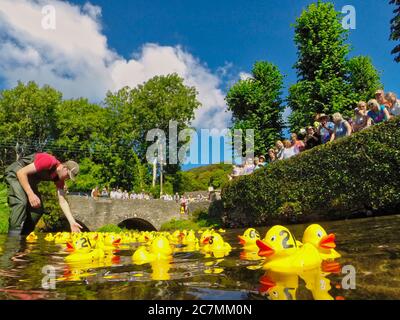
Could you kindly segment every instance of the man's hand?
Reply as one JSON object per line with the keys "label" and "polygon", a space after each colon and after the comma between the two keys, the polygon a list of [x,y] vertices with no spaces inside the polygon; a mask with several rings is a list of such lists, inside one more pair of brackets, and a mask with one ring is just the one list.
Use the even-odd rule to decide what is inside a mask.
{"label": "man's hand", "polygon": [[29,198],[29,202],[32,208],[39,208],[41,206],[41,202],[40,198],[35,194],[33,193],[27,198]]}
{"label": "man's hand", "polygon": [[73,223],[70,223],[71,232],[76,233],[80,233],[81,231],[80,229],[84,228],[81,226],[76,222],[71,222]]}

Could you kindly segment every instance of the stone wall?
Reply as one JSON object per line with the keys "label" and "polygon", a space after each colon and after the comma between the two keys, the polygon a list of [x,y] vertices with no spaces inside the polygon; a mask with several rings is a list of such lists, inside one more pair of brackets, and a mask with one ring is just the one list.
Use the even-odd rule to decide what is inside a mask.
{"label": "stone wall", "polygon": [[[101,198],[96,200],[92,198],[76,196],[68,196],[68,200],[73,214],[75,218],[83,223],[92,231],[108,224],[113,224],[117,225],[122,222],[128,219],[142,219],[152,224],[158,231],[162,224],[173,219],[184,219],[188,217],[180,215],[180,205],[174,201],[154,200],[114,200]],[[189,210],[192,212],[199,209],[208,209],[210,202],[189,203]]]}

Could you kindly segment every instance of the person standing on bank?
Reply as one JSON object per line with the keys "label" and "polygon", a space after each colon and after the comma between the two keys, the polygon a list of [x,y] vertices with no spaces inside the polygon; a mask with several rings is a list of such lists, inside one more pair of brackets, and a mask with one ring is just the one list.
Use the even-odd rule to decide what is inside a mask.
{"label": "person standing on bank", "polygon": [[74,181],[76,176],[79,172],[79,165],[73,161],[69,161],[62,163],[53,156],[46,153],[37,153],[35,154],[23,157],[9,166],[5,172],[5,177],[9,186],[8,199],[8,203],[10,208],[9,229],[9,235],[26,235],[33,231],[37,223],[44,212],[42,200],[38,191],[38,186],[41,181],[53,181],[56,185],[59,202],[61,208],[70,225],[72,232],[79,232],[82,227],[77,223],[73,217],[68,203],[65,197],[64,184],[66,180],[70,179]]}

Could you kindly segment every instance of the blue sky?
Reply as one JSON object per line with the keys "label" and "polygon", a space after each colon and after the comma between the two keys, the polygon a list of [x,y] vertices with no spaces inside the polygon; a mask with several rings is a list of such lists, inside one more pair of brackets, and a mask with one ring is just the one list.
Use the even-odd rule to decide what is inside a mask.
{"label": "blue sky", "polygon": [[[204,1],[143,1],[120,0],[118,1],[90,1],[101,7],[104,32],[107,36],[110,46],[127,57],[144,43],[153,42],[163,45],[173,45],[180,44],[214,71],[228,62],[233,65],[232,74],[236,71],[249,71],[256,60],[268,60],[276,64],[287,77],[285,81],[286,87],[296,81],[296,75],[292,67],[296,60],[296,49],[293,41],[294,31],[291,25],[307,5],[316,1],[288,0],[260,0],[240,1],[234,0]],[[357,26],[355,30],[350,30],[349,42],[353,48],[351,55],[370,55],[376,67],[383,72],[382,79],[386,88],[390,90],[398,89],[400,65],[394,62],[390,53],[395,44],[389,40],[389,25],[393,8],[386,0],[343,0],[333,2],[338,12],[346,5],[354,5],[357,15]],[[72,1],[81,4],[86,1]]]}
{"label": "blue sky", "polygon": [[[157,74],[176,72],[184,77],[188,84],[198,86],[203,107],[196,115],[195,126],[199,128],[223,128],[229,125],[230,116],[225,110],[224,96],[230,85],[239,79],[239,74],[250,72],[255,60],[267,60],[276,64],[285,76],[284,96],[289,86],[296,82],[296,74],[292,67],[296,60],[296,50],[293,40],[295,31],[291,26],[307,5],[316,1],[306,0],[268,0],[170,1],[94,0],[89,1],[71,0],[62,2],[57,0],[0,0],[0,89],[14,86],[18,80],[26,81],[34,80],[41,84],[49,84],[63,92],[66,99],[84,96],[95,102],[102,100],[107,90],[116,90],[125,85],[134,86]],[[338,12],[347,4],[356,8],[356,30],[350,30],[349,42],[353,49],[350,55],[367,55],[371,57],[375,66],[382,72],[382,81],[386,90],[400,93],[398,88],[400,65],[395,63],[390,52],[396,43],[389,41],[390,23],[393,7],[388,4],[389,0],[338,0],[333,2]],[[57,16],[57,29],[53,31],[43,30],[40,25],[42,7],[48,4],[55,5]],[[67,79],[59,75],[72,75]]]}

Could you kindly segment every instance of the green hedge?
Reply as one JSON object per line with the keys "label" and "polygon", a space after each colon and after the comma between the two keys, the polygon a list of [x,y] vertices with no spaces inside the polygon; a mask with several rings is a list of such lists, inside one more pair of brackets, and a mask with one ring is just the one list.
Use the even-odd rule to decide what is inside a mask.
{"label": "green hedge", "polygon": [[9,209],[7,203],[7,187],[5,184],[0,182],[0,234],[9,232],[8,231],[8,225]]}
{"label": "green hedge", "polygon": [[222,198],[225,216],[228,222],[237,225],[259,225],[282,219],[282,215],[297,216],[301,220],[306,221],[315,215],[319,218],[333,219],[347,216],[351,213],[373,210],[387,211],[400,209],[400,116],[388,122],[374,126],[351,136],[325,145],[319,146],[290,159],[273,163],[249,176],[243,176],[227,185],[222,191]]}

